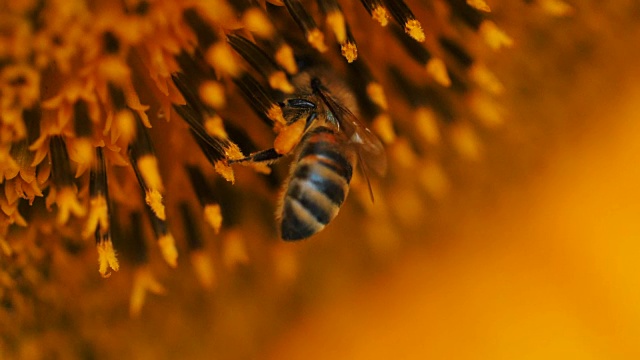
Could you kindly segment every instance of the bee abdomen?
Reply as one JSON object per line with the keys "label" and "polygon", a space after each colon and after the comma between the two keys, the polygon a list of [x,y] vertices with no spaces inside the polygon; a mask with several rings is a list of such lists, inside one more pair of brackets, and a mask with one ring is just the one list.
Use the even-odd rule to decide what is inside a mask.
{"label": "bee abdomen", "polygon": [[[348,192],[348,187],[351,176],[351,166],[346,159],[336,162],[329,158],[322,155],[310,154],[301,159],[291,179],[284,197],[281,221],[281,235],[284,240],[300,240],[311,236],[323,229],[337,214],[341,205],[344,201]],[[348,166],[343,166],[343,162]]]}

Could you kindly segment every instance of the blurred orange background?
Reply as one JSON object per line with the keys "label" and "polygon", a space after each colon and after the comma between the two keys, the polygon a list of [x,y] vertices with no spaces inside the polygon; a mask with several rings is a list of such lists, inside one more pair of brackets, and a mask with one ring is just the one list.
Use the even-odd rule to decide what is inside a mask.
{"label": "blurred orange background", "polygon": [[341,296],[304,317],[273,350],[272,359],[423,359],[427,358],[520,359],[561,358],[582,359],[640,359],[640,114],[640,85],[618,102],[610,102],[603,113],[594,112],[594,126],[580,139],[556,152],[545,169],[536,174],[531,181],[502,195],[498,201],[465,218],[460,227],[442,235],[440,242],[447,244],[436,252],[422,251],[407,255],[389,272],[351,293]]}
{"label": "blurred orange background", "polygon": [[[344,293],[340,293],[299,318],[294,326],[269,349],[270,359],[640,359],[640,75],[637,60],[637,24],[629,25],[630,7],[580,2],[583,7],[569,22],[552,24],[551,37],[540,41],[547,46],[547,55],[534,59],[520,59],[521,77],[532,75],[532,97],[520,95],[510,110],[516,128],[527,122],[546,130],[547,140],[539,143],[543,160],[530,167],[524,178],[479,201],[456,201],[461,208],[453,225],[429,233],[430,239],[395,261],[390,270]],[[420,239],[421,235],[414,232],[406,237]],[[508,164],[501,164],[503,172],[509,172]],[[521,49],[532,45],[520,42]]]}

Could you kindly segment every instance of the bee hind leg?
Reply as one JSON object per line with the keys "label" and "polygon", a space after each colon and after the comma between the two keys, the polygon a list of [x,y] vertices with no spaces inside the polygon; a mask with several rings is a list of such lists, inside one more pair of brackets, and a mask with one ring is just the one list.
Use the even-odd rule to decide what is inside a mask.
{"label": "bee hind leg", "polygon": [[229,164],[250,162],[255,163],[259,163],[270,164],[276,161],[284,155],[277,153],[274,148],[264,150],[253,153],[248,156],[244,158],[233,160],[229,159],[228,162]]}

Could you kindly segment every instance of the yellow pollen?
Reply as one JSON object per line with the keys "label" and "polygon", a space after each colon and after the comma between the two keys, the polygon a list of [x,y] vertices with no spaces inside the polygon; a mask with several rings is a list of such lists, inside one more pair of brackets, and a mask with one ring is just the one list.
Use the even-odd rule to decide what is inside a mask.
{"label": "yellow pollen", "polygon": [[277,71],[269,75],[269,82],[270,86],[274,89],[278,89],[287,94],[293,93],[295,89],[292,84],[288,80],[286,74],[282,71]]}
{"label": "yellow pollen", "polygon": [[346,42],[347,36],[345,19],[343,15],[340,11],[333,11],[328,13],[326,19],[327,26],[332,29],[336,38],[337,42],[341,44]]}
{"label": "yellow pollen", "polygon": [[86,221],[84,230],[81,235],[85,238],[90,237],[96,230],[99,225],[102,232],[106,232],[110,227],[109,220],[108,207],[107,202],[104,196],[100,195],[90,200],[90,208],[88,218]]}
{"label": "yellow pollen", "polygon": [[486,1],[482,0],[467,0],[466,3],[470,6],[478,10],[485,12],[491,12],[490,6],[488,5]]}
{"label": "yellow pollen", "polygon": [[448,74],[446,66],[443,60],[439,58],[434,57],[429,60],[426,65],[426,70],[429,75],[438,83],[443,86],[448,87],[451,85],[451,80]]}
{"label": "yellow pollen", "polygon": [[390,153],[394,159],[393,163],[399,166],[404,169],[414,169],[417,165],[417,156],[406,138],[399,138],[395,143],[390,146]]}
{"label": "yellow pollen", "polygon": [[216,204],[207,204],[204,208],[204,217],[205,221],[209,224],[214,231],[215,235],[219,233],[222,223],[223,219],[221,210],[220,205]]}
{"label": "yellow pollen", "polygon": [[476,161],[480,159],[482,155],[482,145],[477,135],[470,125],[462,122],[452,125],[451,132],[451,139],[454,147],[455,147],[459,154],[469,160]]}
{"label": "yellow pollen", "polygon": [[381,26],[386,27],[388,24],[389,20],[389,16],[388,12],[386,8],[382,6],[376,6],[372,11],[372,18],[378,22]]}
{"label": "yellow pollen", "polygon": [[312,47],[313,47],[321,53],[326,51],[327,47],[324,41],[324,34],[318,29],[313,29],[307,33],[307,40]]}
{"label": "yellow pollen", "polygon": [[75,177],[78,178],[91,166],[94,160],[95,152],[95,148],[90,139],[86,138],[80,138],[69,141],[70,148],[70,158],[78,164]]}
{"label": "yellow pollen", "polygon": [[540,0],[539,3],[542,9],[551,14],[555,16],[567,16],[573,14],[575,10],[572,6],[561,0]]}
{"label": "yellow pollen", "polygon": [[240,69],[237,62],[234,57],[229,47],[224,43],[220,42],[211,46],[206,52],[205,57],[208,63],[217,69],[221,70],[226,73],[234,77],[238,76],[240,73]]}
{"label": "yellow pollen", "polygon": [[204,124],[206,132],[210,135],[218,138],[227,139],[228,137],[223,124],[223,119],[218,115],[216,114],[206,118]]}
{"label": "yellow pollen", "polygon": [[190,253],[190,260],[195,272],[197,278],[199,282],[204,288],[209,289],[215,285],[216,281],[216,276],[212,262],[210,257],[204,252],[200,250]]}
{"label": "yellow pollen", "polygon": [[388,110],[388,105],[383,86],[376,82],[371,82],[367,84],[366,91],[368,96],[373,102],[379,106],[384,110]]}
{"label": "yellow pollen", "polygon": [[510,37],[493,22],[494,21],[486,20],[481,23],[479,30],[479,33],[489,47],[494,50],[498,50],[504,47],[509,48],[513,46],[513,41],[511,37]]}
{"label": "yellow pollen", "polygon": [[222,260],[225,267],[229,269],[232,269],[239,265],[249,263],[249,258],[246,247],[245,242],[241,234],[238,230],[234,230],[227,233],[223,240]]}
{"label": "yellow pollen", "polygon": [[481,87],[485,90],[494,95],[501,95],[504,91],[504,87],[502,84],[495,76],[485,65],[479,63],[475,63],[469,71],[470,77]]}
{"label": "yellow pollen", "polygon": [[469,99],[469,105],[482,123],[484,125],[490,128],[494,128],[502,125],[504,122],[500,107],[489,98],[479,93],[474,93]]}
{"label": "yellow pollen", "polygon": [[306,122],[303,117],[292,124],[283,128],[276,138],[274,142],[274,148],[278,154],[288,154],[299,142],[304,132]]}
{"label": "yellow pollen", "polygon": [[158,191],[162,192],[164,188],[163,186],[162,179],[159,173],[157,159],[154,155],[146,154],[137,159],[137,165],[139,169],[146,186],[150,189],[158,190]]}
{"label": "yellow pollen", "polygon": [[97,245],[99,266],[99,272],[103,278],[107,278],[111,275],[109,271],[109,268],[117,272],[119,269],[119,265],[116,253],[113,247],[112,241],[109,239],[102,242]]}
{"label": "yellow pollen", "polygon": [[100,64],[99,72],[102,76],[119,85],[125,85],[129,80],[130,68],[123,60],[115,56],[111,56],[104,59]]}
{"label": "yellow pollen", "polygon": [[234,173],[232,168],[224,161],[217,161],[214,166],[216,172],[221,175],[224,179],[232,183],[232,185],[235,181]]}
{"label": "yellow pollen", "polygon": [[130,110],[122,110],[115,115],[112,133],[112,142],[120,141],[126,145],[130,144],[136,135],[136,121],[133,114]]}
{"label": "yellow pollen", "polygon": [[357,59],[358,56],[357,45],[351,42],[347,42],[342,45],[341,46],[341,53],[348,63],[351,63]]}
{"label": "yellow pollen", "polygon": [[385,144],[390,144],[394,142],[396,138],[396,135],[393,126],[392,120],[388,114],[380,114],[373,120],[372,124],[372,128],[375,132]]}
{"label": "yellow pollen", "polygon": [[405,32],[411,36],[414,39],[419,42],[424,42],[425,40],[425,35],[421,25],[419,21],[414,19],[410,20],[405,23]]}
{"label": "yellow pollen", "polygon": [[0,251],[7,257],[12,255],[13,253],[13,251],[11,247],[4,238],[0,238]]}
{"label": "yellow pollen", "polygon": [[263,11],[256,7],[253,7],[248,10],[242,15],[242,22],[244,23],[248,30],[254,33],[260,37],[265,39],[272,38],[275,31],[270,21],[267,17]]}
{"label": "yellow pollen", "polygon": [[277,127],[278,124],[282,125],[286,125],[286,119],[285,121],[283,114],[282,109],[280,106],[273,104],[267,113],[267,117],[275,122]]}
{"label": "yellow pollen", "polygon": [[177,267],[177,262],[178,254],[177,249],[175,244],[175,240],[171,234],[167,232],[167,234],[161,236],[158,240],[158,244],[160,248],[163,257],[165,261],[169,266],[173,268]]}
{"label": "yellow pollen", "polygon": [[432,145],[437,145],[440,141],[440,132],[438,126],[437,118],[432,110],[424,107],[421,107],[416,110],[414,114],[414,118],[416,129],[419,135],[428,143]]}
{"label": "yellow pollen", "polygon": [[225,154],[226,158],[234,160],[236,160],[244,158],[244,156],[242,152],[238,146],[234,143],[231,142],[225,150]]}
{"label": "yellow pollen", "polygon": [[282,66],[289,74],[294,74],[298,72],[297,64],[296,63],[292,48],[286,44],[282,44],[277,50],[274,55],[276,62]]}
{"label": "yellow pollen", "polygon": [[224,108],[226,104],[226,100],[225,89],[223,85],[218,82],[214,81],[206,81],[200,86],[199,91],[199,95],[202,100],[208,105],[216,109]]}
{"label": "yellow pollen", "polygon": [[150,207],[154,214],[161,220],[166,220],[165,207],[163,203],[163,196],[158,190],[154,189],[150,189],[150,190],[146,192],[145,199],[146,204]]}
{"label": "yellow pollen", "polygon": [[166,293],[165,289],[157,280],[151,271],[146,265],[137,269],[134,274],[133,287],[130,299],[130,305],[129,309],[131,317],[137,317],[141,310],[145,300],[147,292],[150,292],[158,295],[162,295]]}
{"label": "yellow pollen", "polygon": [[58,213],[57,220],[59,224],[66,224],[69,218],[71,213],[78,217],[82,217],[85,213],[85,209],[80,203],[76,195],[76,190],[72,187],[64,187],[57,192],[55,201],[58,206]]}

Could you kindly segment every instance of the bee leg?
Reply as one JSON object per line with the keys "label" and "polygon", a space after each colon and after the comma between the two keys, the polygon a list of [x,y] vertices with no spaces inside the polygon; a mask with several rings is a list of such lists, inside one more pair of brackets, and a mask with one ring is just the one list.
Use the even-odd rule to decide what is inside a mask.
{"label": "bee leg", "polygon": [[277,153],[274,148],[268,149],[256,152],[244,158],[240,159],[233,160],[229,159],[228,162],[229,164],[250,162],[257,163],[262,163],[269,164],[274,162],[284,155]]}

